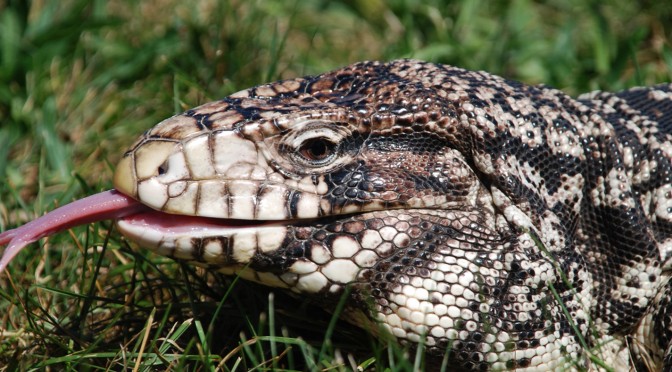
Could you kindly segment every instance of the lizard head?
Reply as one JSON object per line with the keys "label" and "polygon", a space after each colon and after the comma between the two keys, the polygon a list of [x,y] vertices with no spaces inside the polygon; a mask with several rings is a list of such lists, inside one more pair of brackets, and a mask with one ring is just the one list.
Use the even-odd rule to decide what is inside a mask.
{"label": "lizard head", "polygon": [[[158,253],[269,285],[327,300],[341,295],[347,285],[352,286],[352,304],[375,322],[382,322],[395,337],[417,341],[428,332],[447,342],[460,326],[452,313],[478,312],[481,305],[475,302],[480,290],[478,262],[495,262],[504,243],[496,231],[492,199],[463,152],[469,150],[459,131],[460,118],[453,108],[462,98],[457,88],[449,98],[414,76],[431,66],[408,61],[394,64],[364,63],[319,76],[279,82],[242,91],[220,101],[206,104],[164,121],[145,133],[125,154],[115,173],[115,188],[153,209],[118,220],[119,230],[130,239]],[[460,304],[460,297],[466,290],[468,301]],[[469,327],[476,324],[472,319],[462,322]]]}

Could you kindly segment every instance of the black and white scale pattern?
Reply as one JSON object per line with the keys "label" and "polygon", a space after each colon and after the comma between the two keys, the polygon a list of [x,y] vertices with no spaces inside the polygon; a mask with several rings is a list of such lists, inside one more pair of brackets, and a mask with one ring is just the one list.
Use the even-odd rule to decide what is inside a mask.
{"label": "black and white scale pattern", "polygon": [[672,251],[672,85],[661,85],[612,93],[591,93],[575,99],[545,86],[529,86],[485,73],[411,60],[362,62],[325,74],[257,86],[166,120],[144,134],[125,155],[115,175],[116,189],[164,212],[227,219],[228,223],[178,232],[146,231],[142,225],[120,220],[119,227],[129,238],[162,254],[302,294],[324,304],[332,303],[351,285],[346,319],[393,335],[403,344],[424,341],[430,354],[440,357],[449,352],[451,366],[467,369],[587,369],[596,358],[617,369],[672,368],[672,288],[669,279]]}

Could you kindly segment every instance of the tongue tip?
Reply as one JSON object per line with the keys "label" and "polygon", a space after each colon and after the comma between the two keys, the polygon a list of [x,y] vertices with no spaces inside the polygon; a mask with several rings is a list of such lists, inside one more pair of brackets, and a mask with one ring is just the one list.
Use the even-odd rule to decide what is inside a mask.
{"label": "tongue tip", "polygon": [[25,241],[21,239],[13,239],[4,251],[2,256],[0,259],[0,272],[1,274],[14,257],[25,247],[31,242],[29,241]]}

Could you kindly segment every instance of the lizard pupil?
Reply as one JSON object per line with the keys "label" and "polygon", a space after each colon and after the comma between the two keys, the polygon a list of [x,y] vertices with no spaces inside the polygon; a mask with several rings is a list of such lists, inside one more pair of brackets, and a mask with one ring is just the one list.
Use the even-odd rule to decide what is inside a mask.
{"label": "lizard pupil", "polygon": [[334,151],[336,145],[332,142],[324,138],[315,138],[305,142],[299,149],[299,153],[305,158],[312,161],[321,161],[327,159]]}

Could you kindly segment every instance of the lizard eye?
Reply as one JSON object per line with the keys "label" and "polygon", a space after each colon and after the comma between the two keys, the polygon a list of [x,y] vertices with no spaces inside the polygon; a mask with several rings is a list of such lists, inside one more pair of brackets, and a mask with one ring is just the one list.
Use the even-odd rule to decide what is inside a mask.
{"label": "lizard eye", "polygon": [[298,149],[298,153],[306,160],[316,165],[321,165],[330,160],[335,156],[337,144],[323,137],[314,138],[308,139],[302,143]]}
{"label": "lizard eye", "polygon": [[293,125],[285,130],[281,136],[271,136],[264,142],[271,145],[270,152],[266,155],[272,164],[283,174],[296,177],[319,174],[332,171],[350,162],[357,153],[361,144],[359,136],[352,133],[351,129],[347,123],[323,120],[304,120],[296,119],[291,121]]}

